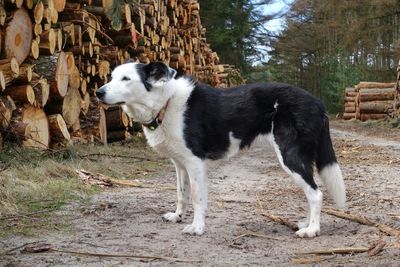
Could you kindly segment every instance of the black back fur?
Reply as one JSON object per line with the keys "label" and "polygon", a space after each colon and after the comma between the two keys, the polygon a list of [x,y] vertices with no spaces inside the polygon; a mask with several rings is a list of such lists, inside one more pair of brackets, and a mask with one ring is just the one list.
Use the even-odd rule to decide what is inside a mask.
{"label": "black back fur", "polygon": [[336,161],[329,135],[329,123],[325,108],[321,101],[302,89],[287,84],[273,83],[266,83],[245,85],[228,89],[216,89],[206,85],[197,83],[188,101],[185,116],[185,125],[184,134],[186,143],[193,154],[202,159],[217,159],[222,158],[229,148],[230,142],[229,133],[232,132],[234,138],[240,139],[240,148],[249,147],[258,135],[273,133],[274,139],[278,145],[285,164],[290,169],[302,175],[305,180],[314,188],[317,188],[312,177],[312,163],[317,162],[318,169]]}

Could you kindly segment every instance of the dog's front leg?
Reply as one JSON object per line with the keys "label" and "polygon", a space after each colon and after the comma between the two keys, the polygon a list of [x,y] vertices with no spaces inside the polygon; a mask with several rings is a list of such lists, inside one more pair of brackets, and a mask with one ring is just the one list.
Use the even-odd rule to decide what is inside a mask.
{"label": "dog's front leg", "polygon": [[177,185],[177,204],[176,211],[167,213],[163,215],[163,219],[174,223],[181,222],[185,212],[188,202],[189,204],[190,191],[190,187],[188,174],[186,170],[183,165],[174,160],[172,160],[175,166],[176,171]]}
{"label": "dog's front leg", "polygon": [[189,177],[191,188],[191,192],[192,202],[194,210],[194,218],[192,224],[186,226],[183,230],[184,233],[195,235],[201,235],[204,233],[205,225],[205,218],[207,210],[207,182],[206,167],[204,162],[200,158],[196,158],[189,161],[185,164]]}

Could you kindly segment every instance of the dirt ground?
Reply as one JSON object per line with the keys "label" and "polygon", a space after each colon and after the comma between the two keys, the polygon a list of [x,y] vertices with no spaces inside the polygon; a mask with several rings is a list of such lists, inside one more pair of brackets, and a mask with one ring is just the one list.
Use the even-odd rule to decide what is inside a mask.
{"label": "dirt ground", "polygon": [[[141,180],[144,184],[154,186],[147,188],[130,188],[122,187],[103,190],[94,196],[89,204],[70,203],[54,215],[71,223],[68,229],[46,232],[34,237],[12,236],[0,242],[0,265],[9,266],[216,266],[289,266],[302,264],[324,266],[400,266],[400,237],[387,236],[373,226],[368,226],[322,213],[321,220],[321,235],[311,239],[302,239],[295,236],[294,231],[267,219],[260,213],[265,212],[284,217],[296,223],[306,215],[306,201],[303,193],[280,167],[274,153],[259,146],[228,160],[224,160],[210,167],[209,174],[209,211],[206,223],[206,232],[202,237],[181,234],[182,228],[192,220],[191,208],[183,223],[177,224],[163,222],[161,214],[175,209],[175,191],[167,189],[175,183],[174,167],[161,170],[150,179]],[[378,222],[400,229],[400,131],[348,122],[332,121],[331,131],[337,155],[343,171],[347,188],[348,210],[355,214],[360,214]],[[345,247],[369,247],[377,240],[383,240],[387,243],[382,252],[372,257],[366,253],[339,255],[301,255],[300,252]],[[21,247],[32,242],[43,242],[49,244],[55,251],[47,251],[40,253],[21,253]],[[324,207],[332,205],[332,201],[324,189]],[[195,262],[176,262],[171,258],[178,258]],[[128,255],[151,256],[147,258],[125,257]],[[123,256],[110,258],[110,254]],[[101,256],[86,253],[106,254]],[[83,253],[67,253],[66,251]]]}

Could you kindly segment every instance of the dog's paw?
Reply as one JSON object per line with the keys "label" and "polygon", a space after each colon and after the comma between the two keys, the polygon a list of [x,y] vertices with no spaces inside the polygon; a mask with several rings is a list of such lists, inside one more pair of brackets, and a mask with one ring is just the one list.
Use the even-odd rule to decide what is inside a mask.
{"label": "dog's paw", "polygon": [[296,234],[297,236],[302,237],[310,237],[308,238],[314,237],[319,235],[320,231],[319,227],[312,227],[308,226],[310,227],[303,228],[297,231]]}
{"label": "dog's paw", "polygon": [[303,221],[299,221],[297,224],[298,228],[300,229],[307,228],[309,225],[309,221],[307,220],[301,220]]}
{"label": "dog's paw", "polygon": [[182,221],[182,216],[177,214],[178,213],[170,212],[168,213],[167,213],[162,216],[163,220],[168,222],[177,223]]}
{"label": "dog's paw", "polygon": [[199,225],[192,224],[188,225],[183,229],[183,233],[193,235],[202,235],[204,232],[204,224],[203,226]]}

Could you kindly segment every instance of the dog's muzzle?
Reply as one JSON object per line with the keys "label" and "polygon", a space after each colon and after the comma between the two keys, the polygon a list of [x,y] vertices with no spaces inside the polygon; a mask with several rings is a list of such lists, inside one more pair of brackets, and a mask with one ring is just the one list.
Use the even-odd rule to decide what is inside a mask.
{"label": "dog's muzzle", "polygon": [[103,86],[101,87],[97,90],[96,91],[96,95],[99,100],[103,102],[103,99],[106,93],[105,89],[107,89],[105,88],[107,87]]}

